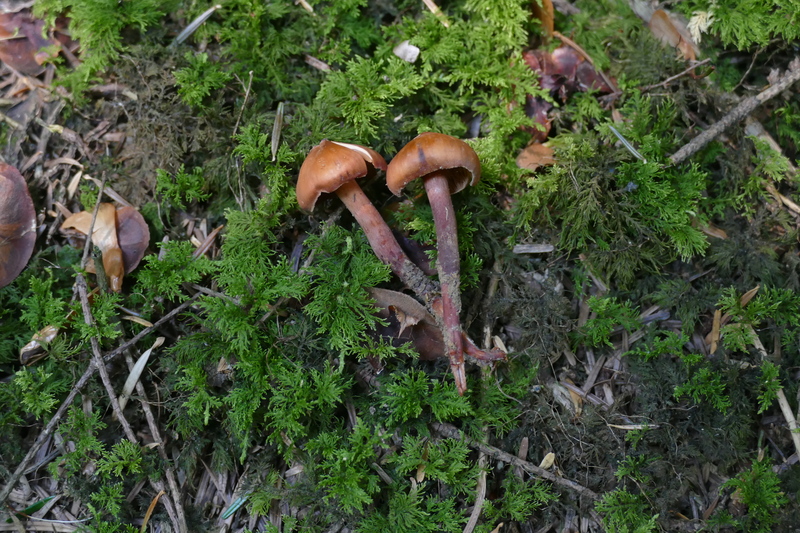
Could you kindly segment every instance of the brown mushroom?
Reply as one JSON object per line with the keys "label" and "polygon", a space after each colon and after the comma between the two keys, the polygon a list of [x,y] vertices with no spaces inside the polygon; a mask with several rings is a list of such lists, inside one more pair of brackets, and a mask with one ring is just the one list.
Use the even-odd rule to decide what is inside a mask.
{"label": "brown mushroom", "polygon": [[459,316],[461,309],[460,286],[460,260],[458,250],[458,239],[455,213],[450,196],[466,187],[478,183],[480,176],[480,163],[477,155],[471,147],[461,140],[443,134],[428,132],[418,136],[401,149],[389,165],[387,171],[387,185],[394,194],[399,196],[403,188],[414,179],[422,178],[432,211],[436,230],[438,255],[437,268],[442,289],[442,308],[443,332],[447,353],[459,392],[463,393],[466,389],[466,381],[463,368],[464,360],[461,325]]}
{"label": "brown mushroom", "polygon": [[319,197],[324,193],[335,193],[350,211],[363,230],[372,248],[379,259],[390,267],[394,273],[418,294],[433,295],[435,291],[427,277],[412,263],[400,247],[387,224],[356,182],[358,178],[366,176],[371,172],[369,167],[386,170],[386,163],[383,157],[373,150],[359,145],[324,140],[312,149],[300,169],[296,189],[298,204],[305,211],[313,211]]}
{"label": "brown mushroom", "polygon": [[[104,271],[109,280],[110,289],[114,292],[121,292],[124,275],[134,270],[139,264],[149,243],[149,227],[140,213],[134,208],[128,206],[116,208],[111,203],[102,203],[99,207],[92,233],[92,241],[102,252]],[[72,215],[63,222],[61,227],[62,231],[74,230],[83,235],[87,235],[92,222],[92,213],[84,211]],[[84,266],[90,272],[95,272],[93,261]]]}
{"label": "brown mushroom", "polygon": [[17,169],[4,163],[0,163],[0,288],[10,284],[21,272],[27,264],[32,254],[36,238],[36,215],[33,203],[24,178]]}

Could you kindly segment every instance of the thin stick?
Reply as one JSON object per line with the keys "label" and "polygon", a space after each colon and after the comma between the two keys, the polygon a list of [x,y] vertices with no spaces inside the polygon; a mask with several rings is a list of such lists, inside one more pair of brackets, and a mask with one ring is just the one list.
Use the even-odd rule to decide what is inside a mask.
{"label": "thin stick", "polygon": [[[159,430],[143,385],[139,379],[135,387],[147,422],[153,438],[157,445],[157,451],[163,462],[165,470],[165,474],[171,493],[172,500],[180,527],[179,531],[183,532],[188,531],[186,521],[185,514],[180,499],[180,493],[173,469],[170,465],[171,463],[163,445],[163,440],[160,434]],[[131,370],[133,366],[133,361],[130,355],[126,352],[126,362]]]}
{"label": "thin stick", "polygon": [[698,67],[702,66],[710,62],[711,60],[709,57],[699,62],[693,64],[681,72],[666,79],[659,83],[640,88],[640,90],[644,92],[660,87],[664,87],[673,81],[682,77],[691,72]]}
{"label": "thin stick", "polygon": [[[53,433],[59,422],[80,392],[89,381],[97,370],[92,360],[87,369],[74,385],[72,389],[59,408],[31,446],[25,456],[0,492],[0,506],[5,502],[16,484],[23,475],[33,459],[41,448]],[[201,294],[198,293],[163,317],[152,326],[145,329],[113,351],[103,357],[103,362],[109,362],[156,329],[189,307]]]}
{"label": "thin stick", "polygon": [[800,57],[796,57],[790,64],[787,70],[776,83],[758,94],[747,98],[742,101],[719,121],[690,141],[670,157],[670,161],[674,166],[682,163],[695,154],[731,126],[744,118],[752,112],[760,105],[783,92],[800,79]]}
{"label": "thin stick", "polygon": [[573,481],[558,476],[527,461],[522,460],[514,455],[489,445],[478,442],[465,435],[455,427],[449,424],[433,423],[432,428],[441,435],[451,439],[463,441],[469,446],[504,462],[520,467],[533,475],[549,480],[555,484],[575,491],[594,500],[599,499],[599,495],[593,491]]}
{"label": "thin stick", "polygon": [[479,452],[478,465],[480,472],[477,482],[476,492],[477,493],[472,512],[468,521],[462,533],[472,533],[477,524],[482,512],[482,507],[485,500],[486,490],[486,480],[487,474],[486,470],[487,456],[484,452]]}
{"label": "thin stick", "polygon": [[[787,398],[781,386],[776,393],[777,399],[782,413],[789,427],[790,433],[798,458],[800,458],[800,433],[798,433],[798,424]],[[761,356],[762,360],[767,360],[768,355],[765,348],[759,338],[752,325],[748,325],[747,328],[751,336],[753,345]]]}
{"label": "thin stick", "polygon": [[242,105],[240,108],[234,128],[231,137],[235,137],[237,133],[240,122],[243,112],[248,100],[250,92],[254,73],[251,69],[249,72],[249,80],[246,89]]}

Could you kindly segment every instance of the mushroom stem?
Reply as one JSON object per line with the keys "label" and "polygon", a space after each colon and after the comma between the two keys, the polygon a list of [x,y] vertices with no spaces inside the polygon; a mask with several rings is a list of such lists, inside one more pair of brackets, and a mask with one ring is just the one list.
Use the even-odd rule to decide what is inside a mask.
{"label": "mushroom stem", "polygon": [[336,191],[336,194],[349,210],[362,228],[376,256],[383,262],[416,294],[421,296],[429,307],[438,292],[435,286],[416,265],[412,263],[397,242],[390,229],[377,210],[357,183],[353,181],[342,184]]}
{"label": "mushroom stem", "polygon": [[437,249],[438,253],[437,266],[441,287],[443,335],[447,353],[459,393],[463,394],[467,388],[464,370],[464,359],[460,318],[461,305],[460,288],[460,259],[458,249],[458,242],[456,218],[450,195],[449,181],[446,176],[440,173],[433,173],[425,177],[424,184],[432,210],[437,238]]}
{"label": "mushroom stem", "polygon": [[[459,320],[460,307],[459,278],[459,263],[457,238],[454,213],[449,195],[446,195],[448,207],[438,203],[433,205],[441,206],[433,210],[439,244],[439,274],[442,285],[441,295],[436,283],[430,280],[418,266],[411,261],[399,245],[390,229],[358,184],[354,182],[348,182],[336,189],[336,194],[350,211],[363,230],[376,256],[390,268],[404,284],[422,299],[440,323],[447,352],[458,391],[461,395],[467,389],[464,365],[464,348],[469,355],[483,361],[493,361],[505,359],[505,354],[498,351],[487,352],[479,349],[462,333]],[[438,229],[441,225],[436,222],[437,210],[449,214],[444,217],[450,219],[452,228],[445,231],[450,231],[452,238],[440,235]],[[442,250],[442,242],[450,243],[455,253],[455,261],[451,252]],[[441,266],[446,263],[453,274],[443,274]],[[445,286],[445,280],[449,280],[450,284]],[[453,290],[455,294],[455,303],[452,297]],[[455,278],[455,288],[451,281]],[[450,323],[444,317],[449,316]],[[448,315],[446,309],[450,310]]]}

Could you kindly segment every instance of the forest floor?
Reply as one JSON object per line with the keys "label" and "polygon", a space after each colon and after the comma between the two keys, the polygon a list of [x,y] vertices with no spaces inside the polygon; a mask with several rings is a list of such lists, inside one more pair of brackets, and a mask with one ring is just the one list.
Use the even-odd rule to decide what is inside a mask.
{"label": "forest floor", "polygon": [[[799,531],[800,213],[796,164],[800,142],[800,20],[784,2],[673,1],[662,7],[642,0],[523,2],[517,0],[289,2],[232,1],[210,9],[187,2],[46,0],[0,13],[0,60],[2,192],[19,169],[34,204],[36,236],[31,259],[15,280],[3,278],[22,254],[13,232],[29,222],[0,220],[0,531],[141,531],[498,532]],[[453,196],[460,272],[466,389],[459,392],[447,356],[439,303],[441,239],[422,184],[394,197],[375,158],[361,188],[377,209],[376,225],[387,223],[419,279],[383,265],[356,219],[334,194],[321,195],[312,212],[299,208],[294,189],[306,155],[324,139],[367,146],[390,161],[414,136],[430,130],[464,139],[481,163],[481,181]],[[340,146],[329,167],[363,152]],[[9,195],[0,204],[6,214],[25,201]]]}

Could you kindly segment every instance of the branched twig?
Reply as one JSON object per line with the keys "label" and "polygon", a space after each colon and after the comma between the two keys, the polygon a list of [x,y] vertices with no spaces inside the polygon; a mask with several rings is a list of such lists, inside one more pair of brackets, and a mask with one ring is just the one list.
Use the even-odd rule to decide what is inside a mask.
{"label": "branched twig", "polygon": [[575,491],[582,495],[595,500],[599,499],[599,495],[593,491],[573,481],[559,477],[552,473],[529,462],[521,459],[511,454],[492,446],[478,442],[465,435],[455,427],[449,424],[433,423],[432,428],[441,435],[448,438],[465,442],[468,446],[472,447],[486,454],[502,461],[519,467],[533,475],[549,480],[555,484]]}
{"label": "branched twig", "polygon": [[[75,384],[56,412],[31,446],[25,456],[0,492],[0,506],[6,501],[13,488],[26,471],[31,462],[41,448],[53,433],[59,422],[80,392],[92,377],[97,369],[93,360],[84,373]],[[190,306],[201,294],[197,294],[173,310],[156,322],[153,326],[146,328],[116,349],[104,356],[103,361],[107,362],[111,361],[127,349]]]}
{"label": "branched twig", "polygon": [[783,92],[800,79],[800,56],[790,63],[789,68],[777,82],[757,95],[749,97],[743,100],[722,119],[690,141],[670,157],[670,162],[674,165],[680,164],[695,154],[728,128],[748,115],[763,103]]}
{"label": "branched twig", "polygon": [[666,79],[661,82],[644,87],[639,90],[644,92],[660,87],[664,87],[673,81],[693,71],[698,67],[702,66],[710,62],[711,60],[709,57],[699,62],[694,63],[683,71]]}
{"label": "branched twig", "polygon": [[[170,488],[172,499],[181,529],[179,531],[188,531],[186,523],[185,514],[180,499],[180,491],[173,470],[170,466],[170,461],[163,444],[164,444],[143,385],[141,381],[137,381],[135,387],[136,391],[139,396],[141,405],[152,436],[156,444],[157,451],[164,464],[166,478]],[[126,358],[129,369],[134,367],[133,361],[129,354],[126,353]],[[158,486],[162,483],[158,481],[157,488],[163,490]]]}

